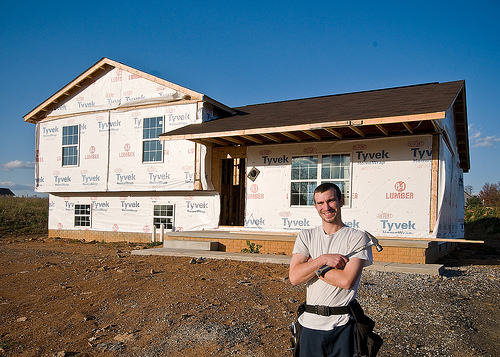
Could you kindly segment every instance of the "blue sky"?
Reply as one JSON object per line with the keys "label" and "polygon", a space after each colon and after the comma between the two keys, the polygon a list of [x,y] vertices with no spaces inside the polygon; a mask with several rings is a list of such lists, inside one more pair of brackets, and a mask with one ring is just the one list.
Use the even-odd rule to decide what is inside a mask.
{"label": "blue sky", "polygon": [[500,182],[500,123],[497,106],[500,93],[500,3],[496,1],[423,1],[417,2],[391,1],[308,2],[298,1],[95,1],[59,1],[11,3],[3,4],[0,21],[0,95],[2,106],[0,114],[0,187],[9,187],[18,195],[33,195],[35,143],[35,125],[23,122],[23,116],[104,56],[207,95],[229,106],[233,106],[434,82],[444,82],[464,79],[466,83],[470,142],[471,170],[464,177],[465,185],[471,185],[477,194],[486,182]]}

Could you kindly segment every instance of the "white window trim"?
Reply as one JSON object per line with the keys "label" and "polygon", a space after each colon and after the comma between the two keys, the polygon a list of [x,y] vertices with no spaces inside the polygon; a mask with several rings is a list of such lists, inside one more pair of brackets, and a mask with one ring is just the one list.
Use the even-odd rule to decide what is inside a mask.
{"label": "white window trim", "polygon": [[[66,145],[62,144],[62,142],[64,139],[64,134],[61,135],[63,135],[61,139],[61,164],[62,167],[79,167],[80,161],[80,141],[81,143],[80,134],[81,131],[80,124],[75,124],[77,125],[67,125],[63,126],[62,133],[64,133],[64,127],[70,127],[77,126],[78,128],[78,143],[75,145]],[[64,148],[66,148],[67,147],[76,147],[77,149],[77,163],[73,165],[64,165]]]}
{"label": "white window trim", "polygon": [[[176,209],[175,204],[154,204],[153,207],[153,225],[155,225],[155,222],[158,217],[159,219],[166,218],[171,218],[172,226],[170,230],[167,225],[166,223],[165,225],[165,229],[168,230],[174,231],[175,229],[175,211]],[[156,216],[155,213],[155,207],[157,206],[171,206],[172,208],[172,215],[170,216]],[[161,226],[161,224],[160,223],[160,227],[157,227],[157,229],[160,228]]]}
{"label": "white window trim", "polygon": [[[92,226],[92,204],[75,204],[74,219],[74,227],[77,228],[91,228]],[[80,217],[84,217],[88,216],[89,218],[89,222],[90,224],[88,226],[84,225],[76,225],[76,218],[77,216]],[[84,214],[76,214],[76,207],[77,205],[82,206],[89,206],[89,208],[90,210],[88,215]]]}
{"label": "white window trim", "polygon": [[[349,190],[348,203],[343,206],[345,208],[350,208],[352,205],[352,166],[353,168],[352,154],[349,152],[340,152],[338,153],[315,153],[311,155],[293,155],[292,160],[295,158],[316,156],[318,158],[317,171],[317,175],[316,179],[304,180],[292,180],[292,166],[290,163],[290,183],[288,187],[289,193],[289,203],[291,208],[297,208],[312,207],[312,205],[292,205],[292,189],[291,191],[292,182],[311,181],[316,181],[316,187],[320,184],[324,182],[330,182],[335,183],[339,181],[349,181]],[[321,175],[323,156],[330,156],[332,155],[344,155],[349,156],[349,178],[342,180],[337,180],[321,179]]]}
{"label": "white window trim", "polygon": [[[153,138],[145,139],[144,138],[144,127],[145,119],[156,118],[162,118],[162,126],[161,130],[162,134],[165,129],[165,116],[150,116],[148,117],[144,117],[143,119],[142,134],[142,144],[141,148],[142,156],[142,163],[151,164],[160,163],[161,165],[164,161],[164,142],[160,140],[158,139],[160,138],[151,139]],[[161,160],[155,161],[145,161],[144,154],[145,154],[144,149],[144,144],[147,140],[148,142],[153,141],[158,141],[161,145]]]}

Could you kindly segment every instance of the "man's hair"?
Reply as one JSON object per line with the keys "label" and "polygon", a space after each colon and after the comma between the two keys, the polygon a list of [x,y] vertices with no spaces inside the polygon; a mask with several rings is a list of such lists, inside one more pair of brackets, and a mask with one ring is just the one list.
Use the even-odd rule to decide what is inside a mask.
{"label": "man's hair", "polygon": [[314,191],[313,198],[314,196],[314,201],[316,204],[315,198],[315,194],[318,193],[323,193],[325,192],[333,189],[335,192],[335,194],[339,201],[343,197],[339,187],[337,185],[330,182],[325,182],[316,187]]}

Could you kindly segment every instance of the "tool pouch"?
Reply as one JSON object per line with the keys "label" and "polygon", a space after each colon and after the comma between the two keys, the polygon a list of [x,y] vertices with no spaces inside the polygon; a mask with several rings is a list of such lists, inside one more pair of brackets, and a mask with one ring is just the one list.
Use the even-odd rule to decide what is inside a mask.
{"label": "tool pouch", "polygon": [[295,321],[293,321],[290,327],[292,333],[291,342],[293,354],[294,357],[298,357],[299,355],[299,346],[300,338],[301,326],[298,320],[301,315],[305,312],[305,307],[306,303],[305,302],[300,305],[299,306],[297,312],[297,317]]}
{"label": "tool pouch", "polygon": [[372,319],[365,315],[363,310],[357,300],[352,300],[349,304],[351,311],[356,323],[355,336],[356,334],[357,349],[358,357],[375,357],[383,343],[383,339],[378,335],[373,332],[373,330],[375,323]]}

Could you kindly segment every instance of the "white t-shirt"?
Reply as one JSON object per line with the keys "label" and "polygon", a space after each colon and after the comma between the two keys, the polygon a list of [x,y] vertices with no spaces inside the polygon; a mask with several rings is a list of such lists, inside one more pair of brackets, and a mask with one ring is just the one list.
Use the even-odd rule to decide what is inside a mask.
{"label": "white t-shirt", "polygon": [[[294,245],[293,254],[297,253],[314,259],[324,254],[333,254],[335,253],[345,255],[371,242],[364,232],[345,226],[331,236],[324,233],[322,226],[318,227],[301,231],[298,236]],[[306,298],[307,304],[312,305],[337,306],[345,306],[356,297],[360,278],[351,289],[345,289],[333,286],[321,280],[315,276],[306,283],[307,291]],[[333,315],[328,317],[305,312],[299,319],[300,324],[305,327],[318,330],[330,330],[337,326],[344,325],[349,321],[349,315]],[[370,248],[357,253],[353,257],[365,260],[364,266],[371,265],[373,261],[371,249]]]}

